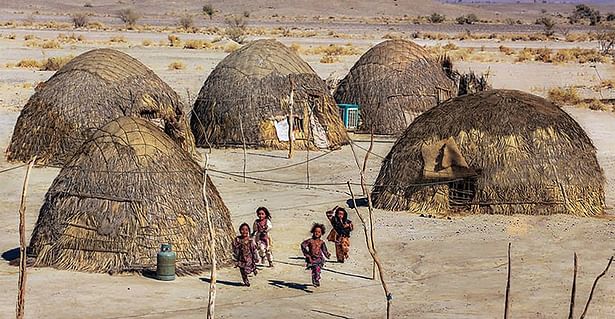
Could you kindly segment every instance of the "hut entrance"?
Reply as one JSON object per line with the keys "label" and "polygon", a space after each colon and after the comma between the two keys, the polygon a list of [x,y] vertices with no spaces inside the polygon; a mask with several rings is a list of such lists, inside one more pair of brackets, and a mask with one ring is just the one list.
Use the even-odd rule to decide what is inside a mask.
{"label": "hut entrance", "polygon": [[475,196],[476,190],[476,177],[471,177],[467,178],[464,178],[460,180],[456,180],[448,184],[449,188],[449,205],[452,207],[459,207],[468,206],[473,200]]}

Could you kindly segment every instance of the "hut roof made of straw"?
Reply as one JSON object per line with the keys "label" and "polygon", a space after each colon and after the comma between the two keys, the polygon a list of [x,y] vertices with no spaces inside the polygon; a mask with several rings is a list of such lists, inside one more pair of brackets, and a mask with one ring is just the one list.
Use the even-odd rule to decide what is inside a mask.
{"label": "hut roof made of straw", "polygon": [[124,116],[137,116],[158,122],[168,134],[185,149],[190,151],[194,150],[194,140],[179,96],[151,70],[137,60],[122,52],[111,49],[95,49],[77,56],[60,69],[48,80],[37,87],[35,92],[24,107],[17,121],[7,153],[8,161],[29,161],[34,155],[38,156],[38,162],[62,165],[67,162],[80,145],[96,130],[111,120]]}
{"label": "hut roof made of straw", "polygon": [[[209,231],[203,192],[204,172],[190,155],[154,124],[142,118],[122,117],[112,121],[94,133],[90,139],[84,143],[57,176],[47,193],[30,241],[30,250],[36,257],[35,265],[90,272],[117,272],[151,270],[156,268],[156,255],[162,243],[171,243],[177,255],[177,273],[182,274],[196,273],[208,268],[210,263]],[[230,261],[229,250],[234,233],[229,212],[212,182],[207,178],[207,196],[215,232],[217,261],[223,263]]]}
{"label": "hut roof made of straw", "polygon": [[459,151],[470,171],[477,172],[474,177],[461,176],[461,181],[469,183],[465,191],[475,192],[461,207],[463,211],[505,214],[546,214],[563,213],[586,216],[603,214],[605,177],[596,157],[596,150],[590,139],[578,123],[559,107],[540,97],[518,91],[508,90],[492,90],[458,97],[437,106],[418,116],[396,142],[384,160],[372,194],[374,205],[380,208],[433,214],[442,213],[447,214],[459,208],[451,199],[456,195],[459,180],[429,180],[425,171],[427,165],[422,153],[427,148],[452,138],[451,146]]}
{"label": "hut roof made of straw", "polygon": [[[332,149],[349,141],[336,104],[325,83],[306,62],[290,49],[277,41],[267,39],[254,41],[225,57],[214,69],[205,82],[194,105],[191,120],[191,127],[198,146],[242,146],[244,137],[248,147],[288,148],[288,143],[277,140],[272,120],[281,120],[290,113],[289,102],[291,89],[294,93],[293,115],[301,119],[310,117],[324,128],[329,143]],[[310,121],[304,121],[305,126]]]}
{"label": "hut roof made of straw", "polygon": [[341,80],[334,95],[337,102],[358,104],[360,108],[362,123],[360,130],[369,131],[373,129],[376,134],[400,134],[412,121],[414,117],[444,100],[456,96],[457,92],[455,81],[448,76],[441,64],[435,59],[422,47],[410,41],[404,40],[389,40],[380,43],[369,50],[356,62],[345,78]]}

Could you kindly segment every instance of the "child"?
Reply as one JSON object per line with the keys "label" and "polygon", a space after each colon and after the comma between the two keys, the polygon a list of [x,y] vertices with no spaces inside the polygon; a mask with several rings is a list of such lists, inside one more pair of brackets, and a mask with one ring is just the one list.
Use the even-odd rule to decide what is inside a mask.
{"label": "child", "polygon": [[312,282],[315,287],[320,287],[320,276],[321,268],[324,264],[325,258],[329,258],[330,254],[327,249],[325,242],[320,238],[325,231],[325,225],[314,223],[311,229],[312,237],[306,240],[301,243],[301,249],[306,259],[307,268],[312,270]]}
{"label": "child", "polygon": [[257,275],[256,260],[258,260],[257,248],[254,242],[250,237],[250,229],[248,224],[244,223],[239,226],[240,235],[236,237],[233,243],[233,255],[236,267],[240,268],[240,271],[244,285],[249,287],[250,283],[247,275],[253,272],[255,276]]}
{"label": "child", "polygon": [[344,208],[336,206],[332,211],[327,212],[327,217],[330,221],[333,229],[327,238],[330,241],[335,242],[337,262],[344,263],[345,259],[347,259],[350,246],[350,234],[353,229],[353,224],[348,218],[348,214]]}
{"label": "child", "polygon": [[263,263],[265,258],[267,259],[269,267],[273,267],[272,261],[271,240],[269,233],[272,228],[271,217],[270,213],[267,208],[263,207],[259,207],[256,211],[257,218],[254,222],[253,227],[253,231],[252,235],[256,243],[260,257],[260,262]]}

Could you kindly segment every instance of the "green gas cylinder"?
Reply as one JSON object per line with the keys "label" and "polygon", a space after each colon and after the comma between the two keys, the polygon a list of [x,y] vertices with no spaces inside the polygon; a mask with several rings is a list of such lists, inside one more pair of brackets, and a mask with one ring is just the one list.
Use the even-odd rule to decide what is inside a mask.
{"label": "green gas cylinder", "polygon": [[175,279],[175,269],[176,253],[172,249],[172,245],[166,243],[161,245],[160,251],[157,254],[157,266],[156,275],[157,279],[165,281],[171,281]]}

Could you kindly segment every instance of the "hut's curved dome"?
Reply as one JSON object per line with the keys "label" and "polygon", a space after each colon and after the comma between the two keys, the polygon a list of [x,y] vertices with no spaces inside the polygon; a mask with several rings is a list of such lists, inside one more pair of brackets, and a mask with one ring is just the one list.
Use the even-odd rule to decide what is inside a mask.
{"label": "hut's curved dome", "polygon": [[335,103],[324,82],[307,63],[291,50],[276,40],[256,40],[225,57],[214,69],[205,82],[194,105],[190,124],[198,146],[242,146],[244,138],[248,147],[268,147],[278,149],[288,148],[288,142],[279,140],[279,133],[283,133],[288,136],[287,132],[276,133],[276,123],[284,122],[290,112],[289,103],[291,87],[293,91],[296,145],[303,149],[307,144],[324,148],[335,148],[348,142],[348,138]]}
{"label": "hut's curved dome", "polygon": [[[149,121],[133,117],[122,117],[110,122],[95,132],[78,150],[75,155],[62,169],[48,191],[36,222],[30,243],[30,250],[36,257],[36,265],[90,272],[117,272],[155,269],[157,253],[162,243],[171,243],[177,254],[177,269],[180,274],[198,272],[207,268],[210,263],[208,228],[203,190],[204,175],[202,170],[189,154],[161,130]],[[229,261],[230,244],[234,234],[228,210],[212,182],[207,178],[207,196],[216,234],[216,245],[218,260],[223,263]]]}
{"label": "hut's curved dome", "polygon": [[514,90],[492,90],[455,98],[433,108],[417,117],[396,142],[384,160],[372,194],[374,205],[380,208],[425,213],[449,213],[455,210],[504,214],[522,213],[527,214],[545,214],[564,213],[587,216],[603,214],[605,178],[597,160],[595,147],[580,125],[559,107],[540,97]]}
{"label": "hut's curved dome", "polygon": [[8,160],[29,161],[34,155],[38,156],[38,162],[63,165],[83,142],[96,130],[111,120],[123,116],[137,116],[152,120],[158,120],[167,134],[187,150],[194,149],[194,139],[188,127],[187,119],[183,111],[183,104],[177,94],[152,71],[140,62],[128,55],[119,51],[110,49],[96,49],[77,56],[60,69],[48,80],[37,87],[35,92],[24,107],[17,121],[7,153]]}
{"label": "hut's curved dome", "polygon": [[362,122],[360,130],[369,131],[373,129],[376,134],[399,134],[408,126],[417,115],[443,101],[456,95],[457,91],[455,81],[448,77],[441,64],[437,61],[422,47],[410,41],[402,40],[389,40],[380,43],[369,50],[359,59],[351,69],[346,77],[340,81],[334,96],[338,103],[359,104]]}

